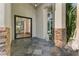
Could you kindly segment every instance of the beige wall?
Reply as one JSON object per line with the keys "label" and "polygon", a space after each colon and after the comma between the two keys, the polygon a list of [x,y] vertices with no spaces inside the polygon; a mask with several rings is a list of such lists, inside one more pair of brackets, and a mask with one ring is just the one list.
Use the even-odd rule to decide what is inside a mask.
{"label": "beige wall", "polygon": [[56,3],[55,10],[55,28],[66,28],[66,24],[65,26],[66,22],[66,16],[65,11],[66,13],[65,4],[63,3]]}
{"label": "beige wall", "polygon": [[48,20],[47,16],[48,12],[48,10],[49,9],[45,8],[43,10],[43,39],[49,40],[48,37],[47,28],[48,28],[47,26],[48,22],[47,24]]}
{"label": "beige wall", "polygon": [[43,30],[43,14],[42,7],[41,6],[43,5],[39,6],[36,10],[36,33],[38,38],[43,38],[43,33],[42,35],[43,31],[42,28]]}
{"label": "beige wall", "polygon": [[36,8],[36,33],[38,38],[47,39],[46,37],[47,35],[47,12],[46,8],[50,5],[48,4],[42,4]]}
{"label": "beige wall", "polygon": [[[44,39],[50,40],[48,38],[47,28],[47,24],[48,18],[47,17],[48,9],[51,5],[50,3],[44,3],[46,4],[41,4],[36,10],[36,31],[37,37]],[[53,2],[52,5],[53,6],[54,6]],[[51,10],[54,11],[54,10],[55,9]],[[53,7],[51,7],[53,8],[55,7]]]}
{"label": "beige wall", "polygon": [[12,29],[11,16],[11,4],[6,3],[5,6],[5,26],[10,28],[10,38],[12,41]]}
{"label": "beige wall", "polygon": [[[47,18],[48,7],[52,5],[50,3],[41,4],[40,6],[37,7],[37,9],[36,9],[36,33],[38,38],[47,39],[48,40],[48,33],[47,33],[47,19],[49,19]],[[53,5],[53,4],[52,4]]]}
{"label": "beige wall", "polygon": [[0,4],[0,26],[5,26],[5,22],[4,24],[5,20],[5,4],[1,3]]}
{"label": "beige wall", "polygon": [[[36,37],[36,11],[35,8],[31,4],[27,4],[26,3],[24,4],[24,3],[17,3],[18,4],[14,3],[14,4],[12,4],[12,22],[15,22],[13,21],[14,19],[13,17],[14,15],[20,15],[20,16],[31,17],[32,18],[32,35],[33,37]],[[12,27],[15,27],[12,25]],[[14,30],[13,30],[13,33],[14,33]],[[14,23],[13,23],[14,24]]]}

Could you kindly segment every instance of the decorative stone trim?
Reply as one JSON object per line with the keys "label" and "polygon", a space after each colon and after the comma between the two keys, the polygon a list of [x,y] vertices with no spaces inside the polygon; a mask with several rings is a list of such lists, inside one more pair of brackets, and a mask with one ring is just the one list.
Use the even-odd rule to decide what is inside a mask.
{"label": "decorative stone trim", "polygon": [[10,50],[11,46],[10,41],[10,29],[7,27],[0,27],[0,56],[8,56],[6,55],[10,56]]}
{"label": "decorative stone trim", "polygon": [[55,46],[59,47],[60,48],[64,47],[64,46],[66,42],[66,29],[64,28],[56,28],[54,31],[54,38]]}

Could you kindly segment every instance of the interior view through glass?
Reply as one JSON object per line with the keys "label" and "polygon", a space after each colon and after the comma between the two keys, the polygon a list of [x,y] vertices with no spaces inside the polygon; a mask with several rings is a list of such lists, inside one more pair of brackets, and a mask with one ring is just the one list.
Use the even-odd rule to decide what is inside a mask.
{"label": "interior view through glass", "polygon": [[16,34],[16,38],[22,38],[27,37],[31,37],[31,19],[27,18],[19,17],[17,15],[15,21],[16,19],[16,32],[15,30]]}

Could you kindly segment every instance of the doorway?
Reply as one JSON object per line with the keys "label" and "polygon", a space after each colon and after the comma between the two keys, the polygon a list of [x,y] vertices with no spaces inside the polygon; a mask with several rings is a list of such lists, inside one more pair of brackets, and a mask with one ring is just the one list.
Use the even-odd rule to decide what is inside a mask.
{"label": "doorway", "polygon": [[15,34],[14,35],[15,39],[19,39],[22,38],[20,39],[25,38],[31,38],[32,36],[32,18],[23,16],[15,15],[14,16],[14,32]]}

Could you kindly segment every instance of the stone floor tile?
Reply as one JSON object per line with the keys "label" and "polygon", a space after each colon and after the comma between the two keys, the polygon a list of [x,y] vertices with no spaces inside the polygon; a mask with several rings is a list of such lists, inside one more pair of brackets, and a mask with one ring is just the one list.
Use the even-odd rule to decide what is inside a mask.
{"label": "stone floor tile", "polygon": [[42,54],[42,50],[40,49],[36,49],[33,51],[33,55],[41,56]]}
{"label": "stone floor tile", "polygon": [[68,56],[79,55],[79,51],[77,52],[69,50],[67,50],[63,48],[61,49],[54,46],[54,42],[53,44],[52,41],[47,41],[43,39],[36,38],[34,39],[35,38],[31,39],[27,38],[29,39],[22,39],[16,40],[12,42],[12,52],[11,50],[12,54],[11,52],[12,56]]}

